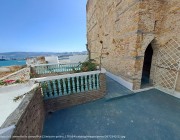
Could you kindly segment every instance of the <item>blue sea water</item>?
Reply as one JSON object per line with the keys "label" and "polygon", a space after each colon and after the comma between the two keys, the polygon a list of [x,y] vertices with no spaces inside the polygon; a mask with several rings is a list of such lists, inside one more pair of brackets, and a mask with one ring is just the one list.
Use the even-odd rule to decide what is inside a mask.
{"label": "blue sea water", "polygon": [[5,66],[18,65],[25,65],[26,63],[26,61],[24,60],[8,60],[6,61],[0,61],[0,67]]}

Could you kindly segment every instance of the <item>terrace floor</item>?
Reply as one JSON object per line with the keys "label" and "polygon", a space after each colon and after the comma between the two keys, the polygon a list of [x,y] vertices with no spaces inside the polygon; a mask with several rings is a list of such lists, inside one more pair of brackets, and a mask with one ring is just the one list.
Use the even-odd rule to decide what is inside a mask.
{"label": "terrace floor", "polygon": [[[47,115],[44,125],[43,136],[52,136],[52,139],[57,139],[53,136],[59,136],[59,139],[115,139],[138,140],[179,140],[180,136],[180,100],[174,97],[155,89],[150,90],[132,94],[132,92],[116,82],[111,79],[107,77],[107,95],[102,99],[92,102],[57,111],[51,114]],[[78,138],[78,136],[82,136]]]}

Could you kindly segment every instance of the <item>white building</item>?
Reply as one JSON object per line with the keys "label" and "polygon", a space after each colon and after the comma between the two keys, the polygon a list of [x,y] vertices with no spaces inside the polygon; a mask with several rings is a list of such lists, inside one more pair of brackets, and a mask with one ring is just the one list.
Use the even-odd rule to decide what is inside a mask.
{"label": "white building", "polygon": [[46,61],[44,56],[38,56],[40,57],[28,58],[26,59],[26,63],[29,67],[31,64],[31,66],[41,64],[45,64],[46,62]]}
{"label": "white building", "polygon": [[60,62],[58,60],[58,56],[45,56],[45,61],[49,64],[56,63]]}
{"label": "white building", "polygon": [[62,64],[75,63],[84,62],[88,60],[88,55],[72,55],[74,56],[64,57],[64,60],[62,57],[59,61],[59,63]]}
{"label": "white building", "polygon": [[70,63],[75,63],[84,62],[88,60],[88,55],[72,55],[74,56],[69,56]]}

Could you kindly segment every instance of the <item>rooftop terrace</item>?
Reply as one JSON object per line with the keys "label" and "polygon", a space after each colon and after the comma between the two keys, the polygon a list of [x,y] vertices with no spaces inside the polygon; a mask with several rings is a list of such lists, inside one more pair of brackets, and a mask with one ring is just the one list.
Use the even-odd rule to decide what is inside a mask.
{"label": "rooftop terrace", "polygon": [[[25,72],[34,77],[28,81],[36,85],[34,89],[29,88],[28,92],[24,94],[24,87],[22,93],[18,90],[14,90],[9,87],[14,85],[7,85],[6,89],[0,91],[9,97],[13,97],[7,93],[7,89],[19,94],[25,95],[18,107],[8,116],[1,127],[0,133],[0,137],[5,136],[9,136],[18,140],[21,136],[28,139],[37,135],[37,139],[43,138],[60,139],[122,139],[129,139],[162,140],[170,139],[179,140],[180,134],[180,101],[179,99],[153,88],[145,91],[135,93],[116,82],[109,77],[105,76],[105,69],[76,73],[72,72],[74,67],[78,70],[80,67],[76,65],[61,65],[58,64],[54,65],[45,65],[35,66],[30,73],[30,68],[25,69]],[[17,75],[12,78],[17,78]],[[22,73],[18,76],[21,77]],[[12,99],[9,98],[13,103]]]}
{"label": "rooftop terrace", "polygon": [[179,140],[180,136],[180,100],[174,97],[164,93],[156,89],[152,89],[150,90],[137,93],[134,93],[111,79],[107,76],[107,95],[102,99],[92,102],[76,106],[50,113],[46,117],[44,125],[43,134],[41,135],[52,136],[59,136],[60,140],[64,138],[69,139],[74,138],[71,136],[85,136],[80,139],[91,139],[87,136],[95,136],[94,139],[97,139],[97,136],[102,136],[98,138],[107,139],[113,139],[117,138],[131,140],[139,139],[152,140],[171,140]]}

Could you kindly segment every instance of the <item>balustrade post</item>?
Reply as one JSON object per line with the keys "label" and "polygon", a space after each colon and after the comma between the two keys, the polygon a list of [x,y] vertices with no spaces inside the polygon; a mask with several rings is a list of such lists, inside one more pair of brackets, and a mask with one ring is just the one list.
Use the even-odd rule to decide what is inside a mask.
{"label": "balustrade post", "polygon": [[48,99],[48,96],[46,88],[46,82],[41,82],[41,86],[43,93],[44,99]]}
{"label": "balustrade post", "polygon": [[79,77],[76,77],[77,87],[77,93],[81,92],[80,91],[79,85],[80,87],[79,82]]}
{"label": "balustrade post", "polygon": [[93,89],[95,90],[96,89],[95,82],[95,75],[93,73]]}
{"label": "balustrade post", "polygon": [[63,85],[64,95],[67,95],[66,85],[65,80],[64,78],[63,81]]}
{"label": "balustrade post", "polygon": [[62,96],[62,95],[61,82],[59,78],[58,81],[58,87],[59,95]]}
{"label": "balustrade post", "polygon": [[87,78],[87,74],[85,77],[85,91],[88,91]]}
{"label": "balustrade post", "polygon": [[52,98],[53,97],[52,90],[51,86],[50,81],[47,81],[48,89],[49,93],[49,97]]}
{"label": "balustrade post", "polygon": [[72,83],[73,89],[73,93],[76,93],[75,86],[74,77],[72,77]]}
{"label": "balustrade post", "polygon": [[81,76],[81,92],[84,92],[84,85],[83,76]]}
{"label": "balustrade post", "polygon": [[97,85],[97,89],[99,89],[99,74],[96,74],[96,79]]}
{"label": "balustrade post", "polygon": [[92,90],[92,79],[90,74],[89,77],[89,90]]}
{"label": "balustrade post", "polygon": [[72,93],[71,92],[71,87],[70,82],[70,78],[67,78],[68,82],[68,94]]}
{"label": "balustrade post", "polygon": [[57,91],[55,80],[52,81],[53,85],[54,97],[57,97],[58,96]]}

